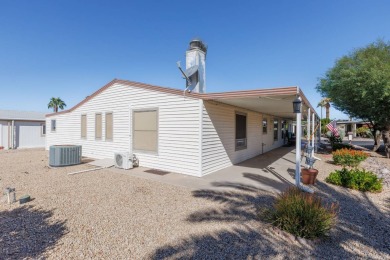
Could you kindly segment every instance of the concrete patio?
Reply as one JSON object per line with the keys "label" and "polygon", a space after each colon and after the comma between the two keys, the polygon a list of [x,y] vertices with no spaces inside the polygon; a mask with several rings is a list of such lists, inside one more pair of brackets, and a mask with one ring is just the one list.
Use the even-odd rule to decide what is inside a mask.
{"label": "concrete patio", "polygon": [[141,167],[135,168],[131,170],[123,170],[115,168],[109,168],[110,171],[169,184],[177,186],[185,187],[192,190],[207,189],[215,189],[215,190],[251,187],[265,191],[280,192],[284,190],[290,185],[294,185],[295,159],[295,151],[294,147],[281,147],[243,162],[205,176],[200,178],[176,173],[159,171]]}

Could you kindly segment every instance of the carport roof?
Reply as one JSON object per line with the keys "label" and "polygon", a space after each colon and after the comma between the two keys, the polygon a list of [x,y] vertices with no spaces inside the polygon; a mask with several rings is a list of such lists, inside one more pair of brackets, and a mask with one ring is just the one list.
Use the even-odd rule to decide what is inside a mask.
{"label": "carport roof", "polygon": [[[219,102],[255,111],[280,117],[287,119],[294,119],[295,115],[292,111],[293,109],[292,102],[295,98],[297,94],[301,96],[303,105],[303,116],[307,116],[307,109],[311,107],[311,111],[315,113],[314,109],[301,90],[296,85],[291,87],[287,87],[249,90],[236,91],[213,93],[186,93],[185,96],[187,97]],[[119,84],[146,89],[153,91],[163,92],[183,96],[184,94],[183,90],[157,86],[138,82],[115,79],[107,84],[70,109],[59,112],[46,115],[49,116],[70,112],[88,101],[108,88],[115,84]]]}

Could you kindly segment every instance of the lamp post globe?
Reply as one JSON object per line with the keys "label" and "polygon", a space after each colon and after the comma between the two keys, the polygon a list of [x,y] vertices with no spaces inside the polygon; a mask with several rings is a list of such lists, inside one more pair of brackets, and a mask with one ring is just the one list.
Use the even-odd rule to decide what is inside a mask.
{"label": "lamp post globe", "polygon": [[295,114],[300,113],[301,113],[302,101],[301,97],[298,96],[294,99],[293,104],[293,111]]}

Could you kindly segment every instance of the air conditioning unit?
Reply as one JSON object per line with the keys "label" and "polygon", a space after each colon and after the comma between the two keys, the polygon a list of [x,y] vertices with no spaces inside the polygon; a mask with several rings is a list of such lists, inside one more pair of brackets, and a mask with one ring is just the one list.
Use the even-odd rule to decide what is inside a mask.
{"label": "air conditioning unit", "polygon": [[52,145],[51,147],[50,145],[49,161],[49,165],[52,166],[56,167],[63,166],[67,166],[79,164],[81,163],[82,151],[82,146],[80,145]]}
{"label": "air conditioning unit", "polygon": [[133,168],[133,163],[132,158],[133,156],[128,153],[114,153],[114,159],[115,167],[127,170]]}

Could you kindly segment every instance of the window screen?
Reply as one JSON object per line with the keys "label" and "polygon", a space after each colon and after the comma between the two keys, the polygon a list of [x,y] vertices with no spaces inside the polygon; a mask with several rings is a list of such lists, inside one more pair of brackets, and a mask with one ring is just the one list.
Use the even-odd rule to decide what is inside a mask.
{"label": "window screen", "polygon": [[236,114],[236,131],[235,135],[236,139],[236,149],[242,149],[247,147],[247,122],[246,124],[247,119],[246,115],[240,114]]}
{"label": "window screen", "polygon": [[85,115],[81,115],[81,138],[86,138],[87,136],[87,116]]}
{"label": "window screen", "polygon": [[157,152],[158,142],[158,125],[157,110],[150,110],[146,111],[134,111],[133,116],[133,149],[136,150],[144,151]]}
{"label": "window screen", "polygon": [[95,114],[95,139],[101,139],[102,137],[102,114]]}
{"label": "window screen", "polygon": [[105,139],[108,140],[113,140],[113,113],[106,113],[105,122]]}

